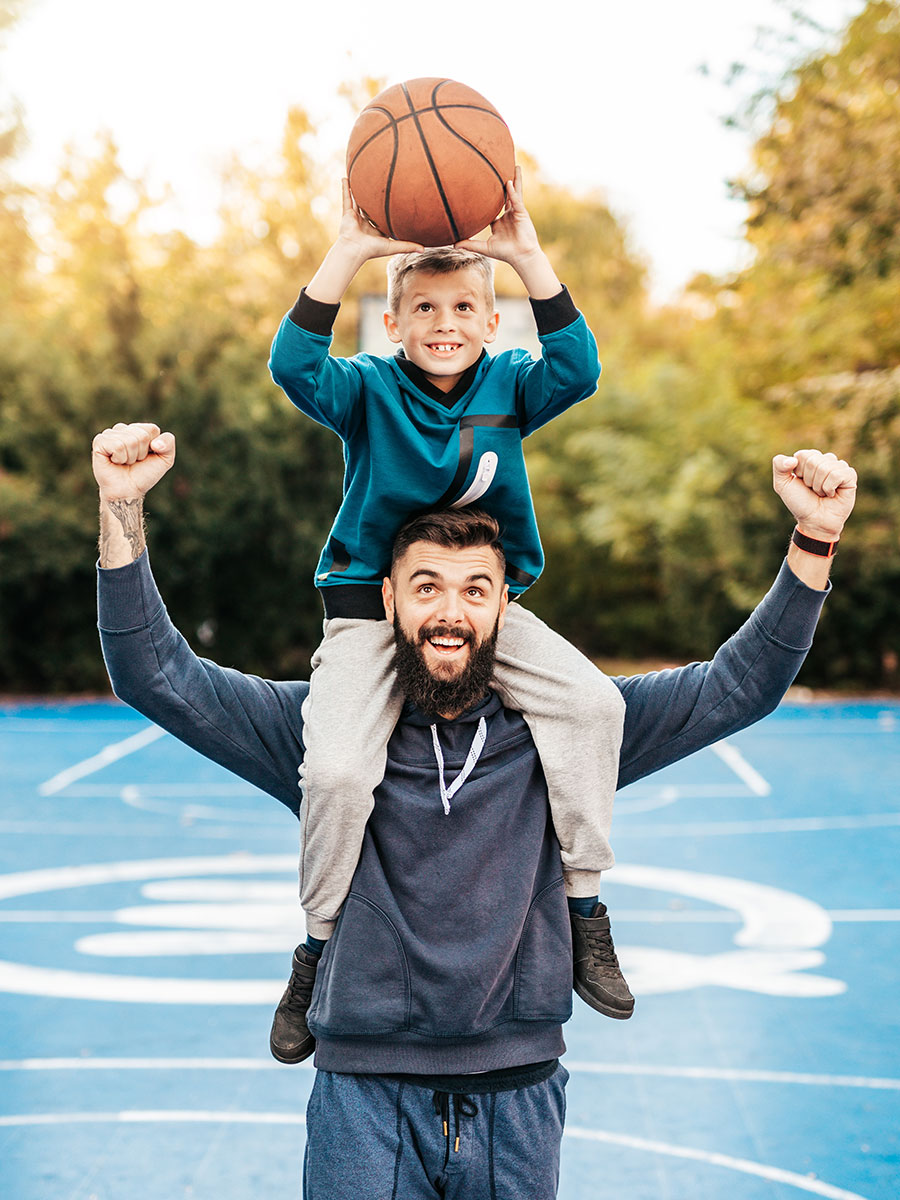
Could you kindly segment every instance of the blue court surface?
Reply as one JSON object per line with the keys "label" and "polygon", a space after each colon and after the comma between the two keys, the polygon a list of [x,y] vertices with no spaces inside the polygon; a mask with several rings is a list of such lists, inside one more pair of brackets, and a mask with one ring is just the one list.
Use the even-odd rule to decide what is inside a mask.
{"label": "blue court surface", "polygon": [[[876,701],[854,704],[788,704],[763,723],[620,794],[612,839],[620,861],[604,887],[623,966],[638,1000],[632,1021],[612,1022],[577,1002],[567,1032],[570,1085],[560,1195],[567,1200],[791,1200],[809,1195],[844,1200],[897,1200],[900,1192],[900,704]],[[275,802],[202,759],[123,706],[113,702],[0,705],[0,1194],[9,1200],[241,1200],[299,1198],[305,1107],[313,1069],[281,1066],[268,1056],[268,1028],[301,928],[296,898],[296,821]]]}

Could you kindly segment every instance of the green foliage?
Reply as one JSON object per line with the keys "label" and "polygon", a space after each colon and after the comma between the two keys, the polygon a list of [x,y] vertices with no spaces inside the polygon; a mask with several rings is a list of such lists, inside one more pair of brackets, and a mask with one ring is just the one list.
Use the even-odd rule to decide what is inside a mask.
{"label": "green foliage", "polygon": [[705,374],[661,357],[623,384],[602,381],[598,396],[536,434],[528,468],[539,496],[548,562],[545,579],[535,591],[535,603],[546,620],[572,634],[587,651],[604,657],[705,656],[753,605],[781,556],[788,532],[767,489],[767,450],[751,407],[733,394],[728,376],[709,367]]}
{"label": "green foliage", "polygon": [[[319,603],[311,582],[315,561],[340,497],[340,449],[336,438],[302,419],[270,381],[265,365],[272,332],[287,301],[273,295],[264,303],[258,279],[245,286],[240,266],[218,247],[203,251],[182,236],[148,237],[139,226],[149,202],[140,184],[123,176],[108,142],[94,161],[66,163],[53,202],[53,268],[38,281],[30,308],[0,306],[0,689],[80,690],[102,687],[105,681],[92,627],[96,493],[88,465],[92,434],[119,420],[153,420],[176,433],[180,446],[178,468],[150,499],[153,555],[177,620],[198,645],[252,670],[300,673],[319,636]],[[268,247],[253,247],[246,259],[267,261]],[[284,290],[284,273],[275,275],[273,293]]]}
{"label": "green foliage", "polygon": [[872,0],[849,26],[835,52],[815,56],[799,67],[777,102],[771,124],[756,144],[752,174],[734,187],[750,204],[747,238],[756,255],[753,265],[733,282],[721,329],[740,339],[750,386],[765,386],[817,372],[884,368],[900,360],[900,335],[895,317],[900,296],[900,10],[894,0]]}

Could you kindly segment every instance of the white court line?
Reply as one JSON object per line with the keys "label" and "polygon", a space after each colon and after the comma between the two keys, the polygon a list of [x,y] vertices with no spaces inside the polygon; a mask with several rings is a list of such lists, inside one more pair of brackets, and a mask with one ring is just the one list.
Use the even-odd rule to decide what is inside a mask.
{"label": "white court line", "polygon": [[705,1067],[672,1067],[624,1063],[620,1064],[614,1063],[568,1061],[563,1059],[563,1063],[570,1072],[583,1072],[593,1074],[642,1076],[734,1082],[767,1083],[825,1087],[838,1087],[893,1091],[900,1091],[900,1078],[839,1075],[830,1075],[749,1069]]}
{"label": "white court line", "polygon": [[[867,1200],[859,1194],[847,1191],[821,1181],[776,1167],[722,1154],[599,1130],[568,1126],[563,1132],[566,1137],[622,1146],[631,1149],[690,1160],[739,1172],[794,1187],[800,1190],[832,1200]],[[97,1113],[15,1114],[0,1117],[0,1127],[43,1126],[57,1126],[66,1124],[105,1123],[123,1124],[200,1123],[283,1125],[305,1126],[305,1115],[296,1113],[189,1110],[133,1110],[119,1112]]]}
{"label": "white court line", "polygon": [[836,910],[829,913],[830,918],[836,922],[894,922],[900,920],[900,910],[890,909],[875,909],[869,910],[861,909],[859,910]]}
{"label": "white court line", "polygon": [[137,733],[121,741],[109,744],[96,754],[58,773],[40,785],[37,790],[40,795],[45,796],[55,794],[71,783],[93,773],[118,760],[154,742],[165,734],[165,730],[156,725],[150,725]]}
{"label": "white court line", "polygon": [[[129,824],[125,822],[117,823],[35,822],[6,820],[0,822],[0,833],[47,837],[69,837],[110,838],[118,836],[135,840],[145,836],[159,836],[163,824]],[[275,835],[283,835],[282,819],[292,814],[286,806],[278,804],[278,808],[273,808],[269,817],[260,816],[255,824],[249,821],[242,825],[229,825],[225,823],[230,818],[226,811],[222,813],[222,824],[180,829],[179,834],[195,833],[205,839],[271,839]]]}
{"label": "white court line", "polygon": [[[689,1066],[664,1066],[624,1063],[573,1061],[561,1060],[570,1073],[659,1077],[664,1078],[851,1088],[886,1091],[900,1091],[900,1078],[820,1074],[748,1069]],[[145,1058],[126,1057],[92,1058],[69,1057],[13,1060],[0,1060],[0,1071],[135,1070],[207,1070],[252,1071],[283,1070],[282,1065],[270,1058],[189,1058],[185,1057]],[[295,1065],[314,1070],[312,1060]]]}
{"label": "white court line", "polygon": [[[247,809],[235,809],[224,807],[203,806],[199,804],[148,798],[143,793],[144,789],[130,784],[121,788],[119,795],[123,803],[132,808],[157,814],[177,817],[183,820],[194,820],[199,819],[220,821],[224,818],[238,823],[245,822],[257,823],[260,815],[252,806]],[[257,796],[265,796],[262,792]]]}
{"label": "white court line", "polygon": [[772,1166],[713,1152],[669,1144],[632,1136],[576,1127],[566,1127],[564,1134],[570,1137],[616,1145],[636,1150],[690,1160],[726,1168],[774,1182],[786,1184],[806,1192],[833,1200],[866,1200],[860,1194],[841,1189],[827,1183]]}
{"label": "white court line", "polygon": [[159,1123],[206,1123],[296,1125],[305,1125],[305,1117],[301,1114],[270,1112],[209,1111],[199,1110],[131,1110],[116,1112],[83,1112],[16,1114],[0,1117],[0,1127],[81,1124],[117,1123],[128,1124]]}
{"label": "white court line", "polygon": [[40,734],[55,733],[69,735],[79,735],[89,733],[124,733],[134,729],[136,721],[100,721],[82,720],[76,716],[69,719],[40,719],[19,721],[15,720],[5,720],[0,717],[0,736],[9,733],[31,733]]}
{"label": "white court line", "polygon": [[748,834],[772,834],[820,832],[842,830],[861,831],[880,828],[892,828],[900,826],[900,812],[840,816],[816,816],[799,818],[777,818],[754,820],[711,822],[695,822],[682,824],[640,825],[624,825],[615,832],[619,840],[629,837],[687,837],[730,836]]}
{"label": "white court line", "polygon": [[[206,797],[254,798],[267,795],[264,791],[242,781],[221,780],[209,783],[154,783],[126,786],[135,787],[141,796],[186,798],[190,799],[201,796]],[[104,784],[93,782],[86,785],[74,785],[69,788],[68,795],[72,797],[106,797],[121,798],[123,784]]]}
{"label": "white court line", "polygon": [[711,745],[710,749],[742,780],[754,795],[761,796],[767,796],[771,794],[771,786],[765,778],[746,760],[737,748],[725,739]]}
{"label": "white court line", "polygon": [[35,893],[109,883],[178,878],[188,875],[256,874],[261,872],[296,871],[296,854],[257,854],[241,850],[219,856],[197,856],[72,865],[72,866],[31,870],[0,876],[0,900]]}

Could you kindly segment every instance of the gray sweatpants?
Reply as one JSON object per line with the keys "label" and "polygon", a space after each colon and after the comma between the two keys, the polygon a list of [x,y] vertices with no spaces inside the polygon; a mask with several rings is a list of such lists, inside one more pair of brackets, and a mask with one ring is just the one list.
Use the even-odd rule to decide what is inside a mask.
{"label": "gray sweatpants", "polygon": [[[325,636],[313,657],[310,693],[303,707],[306,759],[300,769],[304,798],[301,808],[300,895],[309,934],[327,939],[351,886],[376,788],[384,777],[387,746],[403,704],[393,670],[394,635],[390,621],[335,618],[325,621]],[[521,712],[530,729],[544,769],[554,825],[560,844],[567,895],[590,896],[599,892],[600,873],[615,863],[608,839],[617,774],[625,705],[618,688],[573,646],[518,603],[510,603],[498,640],[493,685],[507,707]]]}

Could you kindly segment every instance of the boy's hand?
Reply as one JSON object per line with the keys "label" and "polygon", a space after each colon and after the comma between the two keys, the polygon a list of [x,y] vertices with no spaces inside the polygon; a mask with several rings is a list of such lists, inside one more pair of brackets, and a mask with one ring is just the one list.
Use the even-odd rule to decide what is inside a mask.
{"label": "boy's hand", "polygon": [[507,263],[516,270],[531,296],[536,299],[547,299],[558,294],[562,286],[541,247],[536,229],[524,204],[521,167],[516,166],[515,181],[506,181],[506,204],[503,212],[491,225],[490,237],[486,240],[468,239],[456,243],[457,248],[473,251]]}
{"label": "boy's hand", "polygon": [[348,179],[344,178],[342,182],[342,217],[336,242],[350,247],[365,260],[400,253],[421,252],[424,248],[421,244],[397,240],[382,234],[363,214],[356,203],[351,192]]}
{"label": "boy's hand", "polygon": [[321,265],[305,289],[307,296],[322,303],[338,304],[357,271],[370,259],[407,252],[421,252],[424,248],[421,244],[397,240],[381,234],[364,216],[353,199],[348,181],[345,177],[342,181],[342,216],[337,239],[327,253]]}

